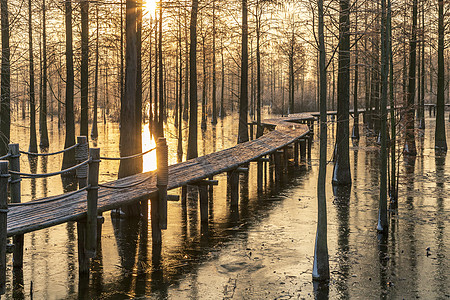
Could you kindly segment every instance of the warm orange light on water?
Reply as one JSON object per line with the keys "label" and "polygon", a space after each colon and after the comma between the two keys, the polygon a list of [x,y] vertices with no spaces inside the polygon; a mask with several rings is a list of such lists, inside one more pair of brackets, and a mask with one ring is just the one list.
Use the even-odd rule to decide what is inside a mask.
{"label": "warm orange light on water", "polygon": [[[150,135],[149,125],[145,125],[143,129],[142,136],[142,151],[144,152],[156,146],[156,144],[153,136]],[[143,170],[144,172],[156,170],[157,166],[156,157],[156,151],[151,151],[151,152],[143,156]]]}

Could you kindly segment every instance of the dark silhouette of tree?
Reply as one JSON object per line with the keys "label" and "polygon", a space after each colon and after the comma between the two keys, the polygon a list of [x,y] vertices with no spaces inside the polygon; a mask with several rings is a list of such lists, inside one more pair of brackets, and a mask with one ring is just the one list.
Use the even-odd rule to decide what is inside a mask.
{"label": "dark silhouette of tree", "polygon": [[88,118],[89,104],[88,100],[89,90],[89,24],[89,1],[87,0],[80,1],[81,17],[81,110],[80,133],[81,136],[88,136]]}
{"label": "dark silhouette of tree", "polygon": [[248,5],[247,0],[242,0],[242,39],[241,62],[241,80],[240,85],[239,120],[238,143],[242,143],[249,140],[248,131],[248,77],[248,9]]}
{"label": "dark silhouette of tree", "polygon": [[326,58],[324,36],[324,19],[323,0],[317,0],[318,12],[318,31],[319,53],[319,61],[320,93],[319,97],[320,113],[320,139],[319,162],[319,170],[317,191],[318,201],[318,212],[317,233],[316,235],[312,276],[314,280],[325,281],[329,279],[329,266],[327,242],[327,222],[326,199],[326,179],[327,157],[327,105],[326,101],[327,87],[326,69],[325,62]]}
{"label": "dark silhouette of tree", "polygon": [[33,47],[32,24],[32,7],[31,0],[28,0],[28,25],[29,47],[29,80],[30,114],[30,131],[29,152],[37,153],[38,149],[37,148],[36,125],[36,114],[35,95],[34,62]]}
{"label": "dark silhouette of tree", "polygon": [[93,117],[91,133],[91,138],[93,139],[97,139],[98,137],[98,128],[97,124],[98,118],[97,114],[98,106],[98,83],[99,61],[99,25],[98,10],[98,6],[99,4],[97,2],[96,7],[96,34],[95,55],[96,55],[95,59],[94,82],[94,98]]}
{"label": "dark silhouette of tree", "polygon": [[190,71],[189,78],[190,85],[189,90],[189,133],[188,140],[187,159],[197,158],[198,155],[197,144],[197,137],[198,133],[197,126],[197,120],[198,116],[197,107],[197,61],[196,57],[197,45],[197,24],[198,4],[198,0],[192,0],[191,16],[190,25],[190,40],[189,63],[189,67]]}
{"label": "dark silhouette of tree", "polygon": [[436,118],[435,141],[435,151],[438,153],[446,153],[447,147],[445,129],[444,111],[445,107],[444,105],[445,101],[444,97],[445,85],[445,77],[444,51],[445,31],[444,22],[444,0],[439,0],[438,3],[438,85],[437,90],[436,113]]}
{"label": "dark silhouette of tree", "polygon": [[351,180],[349,156],[349,101],[350,71],[350,34],[349,29],[350,21],[349,17],[350,11],[350,0],[340,0],[339,33],[339,50],[338,73],[337,125],[336,142],[336,159],[334,167],[332,180],[333,184],[343,185],[347,185],[351,184]]}
{"label": "dark silhouette of tree", "polygon": [[416,84],[416,56],[417,34],[417,11],[418,9],[417,0],[413,0],[412,13],[412,28],[411,37],[409,43],[410,47],[409,51],[410,55],[409,62],[409,78],[407,96],[407,101],[405,119],[406,134],[405,139],[405,146],[403,152],[405,155],[409,155],[414,156],[418,153],[416,151],[414,125],[415,111],[414,107]]}
{"label": "dark silhouette of tree", "polygon": [[39,123],[40,141],[40,147],[48,148],[49,144],[47,122],[47,83],[48,77],[47,54],[47,44],[46,21],[46,9],[45,0],[43,0],[42,5],[42,67],[42,71],[41,84],[42,86],[40,98]]}

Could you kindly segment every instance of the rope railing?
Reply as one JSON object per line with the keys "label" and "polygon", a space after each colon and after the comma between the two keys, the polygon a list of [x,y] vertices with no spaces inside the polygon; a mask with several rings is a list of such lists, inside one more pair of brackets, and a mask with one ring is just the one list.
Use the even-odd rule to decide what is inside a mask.
{"label": "rope railing", "polygon": [[11,157],[11,154],[9,153],[5,155],[1,157],[0,156],[0,160],[5,160]]}
{"label": "rope railing", "polygon": [[147,181],[152,177],[150,176],[149,176],[144,179],[138,182],[127,185],[117,186],[110,185],[104,184],[99,184],[98,186],[103,188],[112,189],[125,189],[134,187],[139,185]]}
{"label": "rope railing", "polygon": [[156,147],[154,147],[144,152],[129,156],[125,157],[114,158],[108,157],[100,157],[100,159],[105,160],[124,160],[136,158],[142,156],[151,152],[152,151],[156,150]]}
{"label": "rope railing", "polygon": [[50,156],[60,154],[71,150],[76,148],[76,147],[80,145],[77,143],[65,149],[58,151],[50,153],[36,153],[24,151],[21,150],[20,153],[32,156],[39,156],[41,157],[46,156]]}
{"label": "rope railing", "polygon": [[8,207],[27,206],[38,204],[49,203],[55,201],[64,199],[82,192],[87,190],[90,186],[87,186],[83,188],[75,191],[63,194],[59,196],[50,198],[48,199],[33,201],[21,203],[10,203],[9,202]]}
{"label": "rope railing", "polygon": [[66,169],[57,172],[49,173],[38,174],[24,173],[10,170],[9,173],[13,175],[18,175],[23,177],[20,178],[44,178],[59,175],[76,170],[81,167],[86,165],[90,162],[90,158],[76,165]]}

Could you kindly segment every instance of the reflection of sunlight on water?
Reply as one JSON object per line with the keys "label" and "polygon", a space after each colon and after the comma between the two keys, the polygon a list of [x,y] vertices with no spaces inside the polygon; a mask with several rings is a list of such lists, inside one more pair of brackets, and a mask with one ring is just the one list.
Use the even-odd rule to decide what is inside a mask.
{"label": "reflection of sunlight on water", "polygon": [[[156,146],[156,144],[153,136],[150,135],[150,131],[147,123],[143,128],[142,137],[142,152],[144,152]],[[143,156],[143,170],[144,172],[156,170],[156,151],[151,151],[151,152]]]}

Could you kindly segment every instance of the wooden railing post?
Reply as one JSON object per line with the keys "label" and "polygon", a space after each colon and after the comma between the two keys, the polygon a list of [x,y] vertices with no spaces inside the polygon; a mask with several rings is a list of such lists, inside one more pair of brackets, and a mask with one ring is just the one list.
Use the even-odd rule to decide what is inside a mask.
{"label": "wooden railing post", "polygon": [[7,231],[7,215],[8,211],[7,198],[7,188],[9,175],[8,166],[8,161],[0,161],[0,295],[5,294],[6,290],[6,265]]}
{"label": "wooden railing post", "polygon": [[[24,235],[16,235],[13,239],[14,248],[13,257],[13,266],[19,268],[23,266],[23,251]],[[11,177],[10,185],[11,203],[21,203],[21,179],[19,175],[12,174]],[[10,156],[9,165],[10,170],[20,172],[20,157],[19,144],[9,144],[9,152]]]}
{"label": "wooden railing post", "polygon": [[[77,142],[78,146],[75,149],[75,158],[77,162],[77,163],[81,163],[89,158],[89,146],[88,141],[86,136],[78,136],[77,138]],[[88,166],[82,166],[76,170],[76,176],[78,181],[79,187],[80,188],[84,188],[87,184],[88,170]]]}
{"label": "wooden railing post", "polygon": [[158,138],[156,147],[157,163],[157,182],[159,203],[158,207],[160,228],[163,229],[167,229],[167,196],[168,174],[168,147],[165,138]]}
{"label": "wooden railing post", "polygon": [[90,148],[90,158],[88,179],[87,202],[87,218],[86,241],[86,254],[88,258],[94,258],[96,254],[97,238],[97,218],[98,214],[97,210],[98,196],[99,165],[100,161],[100,148]]}

